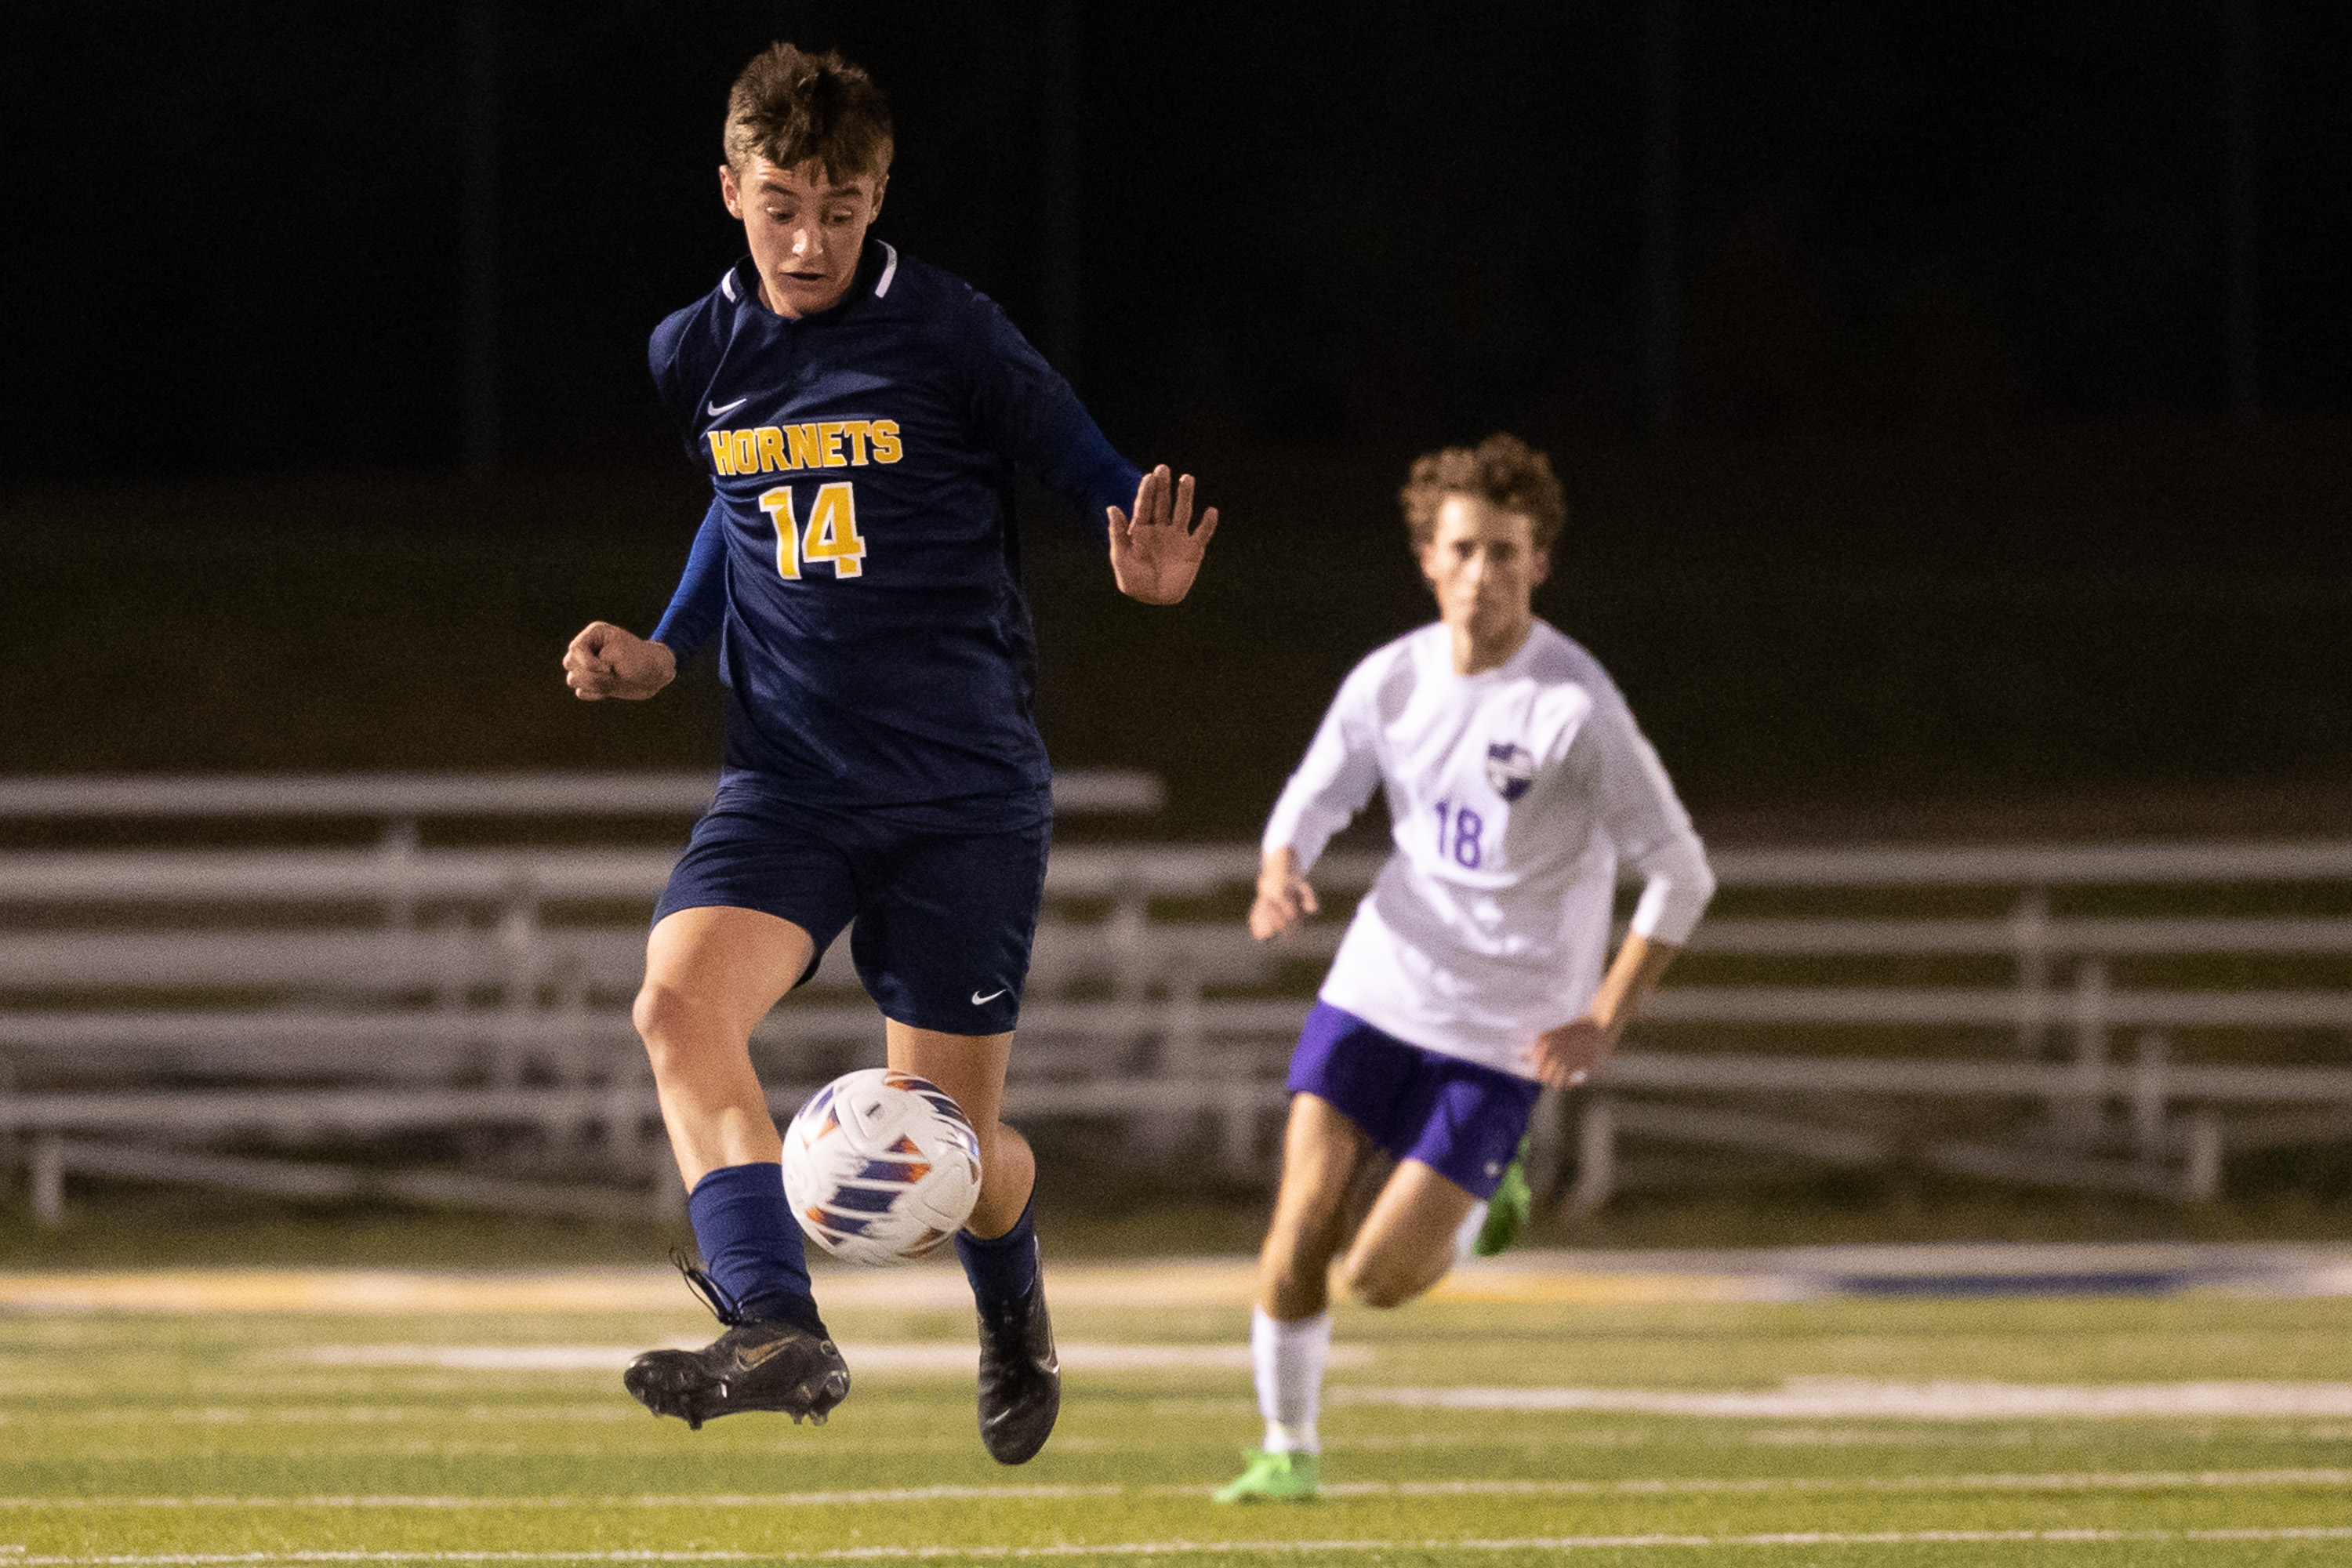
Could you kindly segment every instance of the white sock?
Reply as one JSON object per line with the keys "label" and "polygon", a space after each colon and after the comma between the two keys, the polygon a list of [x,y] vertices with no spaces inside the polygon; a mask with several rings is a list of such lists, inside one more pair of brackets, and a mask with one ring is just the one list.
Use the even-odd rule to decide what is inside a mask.
{"label": "white sock", "polygon": [[1479,1202],[1475,1204],[1455,1235],[1454,1254],[1456,1266],[1468,1260],[1473,1255],[1473,1248],[1491,1207],[1487,1202]]}
{"label": "white sock", "polygon": [[1315,1317],[1293,1321],[1276,1321],[1261,1308],[1254,1309],[1251,1342],[1260,1411],[1266,1423],[1265,1452],[1320,1453],[1317,1424],[1321,1384],[1331,1341],[1332,1317],[1328,1310]]}

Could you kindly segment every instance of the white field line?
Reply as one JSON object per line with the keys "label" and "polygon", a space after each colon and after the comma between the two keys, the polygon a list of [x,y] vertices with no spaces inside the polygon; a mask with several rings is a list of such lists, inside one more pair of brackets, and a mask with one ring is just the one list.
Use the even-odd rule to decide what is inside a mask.
{"label": "white field line", "polygon": [[[1580,1497],[1864,1492],[2023,1493],[2114,1490],[2278,1489],[2352,1487],[2352,1468],[2295,1468],[2242,1471],[2058,1472],[2043,1474],[1930,1474],[1902,1477],[1633,1478],[1612,1481],[1565,1479],[1483,1479],[1343,1483],[1322,1489],[1333,1497]],[[895,1506],[930,1501],[1045,1500],[1125,1496],[1197,1496],[1204,1485],[961,1485],[762,1494],[486,1497],[404,1495],[0,1498],[0,1510],[61,1509],[88,1510],[136,1509],[497,1510],[712,1508],[757,1509],[823,1506]]]}
{"label": "white field line", "polygon": [[[2035,1384],[1950,1381],[1916,1383],[1836,1377],[1798,1377],[1776,1390],[1702,1391],[1562,1387],[1381,1387],[1343,1384],[1329,1390],[1331,1403],[1535,1413],[1590,1412],[1720,1418],[1958,1421],[2032,1418],[2261,1417],[2352,1417],[2352,1383],[2297,1383],[2247,1380],[2136,1384]],[[638,1347],[606,1345],[449,1345],[382,1343],[314,1346],[302,1353],[315,1364],[355,1368],[558,1373],[619,1371],[639,1352]],[[1160,1370],[1247,1371],[1251,1355],[1246,1344],[1071,1342],[1059,1346],[1065,1366],[1093,1373]],[[936,1342],[844,1343],[841,1348],[855,1374],[971,1376],[976,1366],[976,1345]],[[1363,1370],[1374,1358],[1369,1345],[1333,1346],[1328,1364],[1335,1370]]]}
{"label": "white field line", "polygon": [[665,1551],[551,1552],[309,1551],[273,1552],[7,1556],[7,1562],[37,1568],[264,1568],[268,1565],[394,1563],[612,1563],[1004,1560],[1232,1554],[1303,1557],[1414,1550],[1472,1553],[1657,1548],[1748,1548],[1901,1546],[1931,1544],[2150,1543],[2316,1542],[2352,1540],[2352,1527],[2252,1527],[2206,1530],[1968,1530],[1853,1532],[1816,1531],[1738,1535],[1669,1534],[1475,1538],[1115,1542],[1041,1545],[873,1546],[803,1552]]}
{"label": "white field line", "polygon": [[438,1405],[348,1405],[180,1406],[159,1409],[100,1407],[30,1414],[0,1410],[0,1425],[236,1425],[260,1422],[297,1425],[372,1425],[457,1421],[500,1424],[574,1422],[604,1425],[641,1421],[646,1412],[632,1402],[618,1398],[604,1402],[553,1405],[471,1405],[459,1409]]}
{"label": "white field line", "polygon": [[1343,1384],[1328,1391],[1333,1404],[1387,1405],[1454,1410],[1633,1413],[1673,1416],[1785,1419],[1877,1419],[1937,1421],[2037,1418],[2352,1416],[2352,1384],[2225,1381],[2136,1384],[2034,1384],[1948,1381],[1912,1383],[1827,1377],[1790,1378],[1779,1390],[1715,1392],[1565,1387],[1494,1387],[1395,1388]]}
{"label": "white field line", "polygon": [[[305,1359],[320,1365],[373,1368],[420,1368],[504,1372],[618,1372],[646,1347],[590,1344],[453,1345],[380,1343],[314,1346],[303,1352]],[[1246,1343],[1185,1344],[1071,1342],[1057,1347],[1063,1364],[1084,1372],[1118,1372],[1145,1370],[1250,1370],[1252,1354]],[[844,1342],[839,1348],[855,1373],[973,1375],[977,1365],[977,1343]],[[1360,1370],[1373,1360],[1369,1345],[1333,1346],[1329,1365]],[[675,1348],[692,1348],[691,1342],[678,1342]]]}
{"label": "white field line", "polygon": [[473,1497],[461,1496],[162,1497],[134,1498],[0,1498],[0,1509],[68,1508],[76,1510],[216,1508],[352,1510],[567,1510],[594,1507],[647,1509],[679,1507],[750,1509],[818,1506],[903,1505],[913,1502],[1020,1500],[1049,1500],[1119,1495],[1129,1489],[1119,1485],[960,1485],[777,1494]]}
{"label": "white field line", "polygon": [[[0,1426],[167,1425],[417,1426],[455,1421],[479,1425],[577,1424],[605,1426],[645,1422],[645,1412],[632,1402],[617,1399],[593,1403],[499,1405],[299,1405],[87,1408],[26,1413],[0,1410]],[[2028,1447],[2044,1440],[2045,1433],[2027,1425],[1976,1426],[1942,1422],[1915,1426],[1827,1425],[1748,1429],[1719,1425],[1674,1434],[1676,1443],[1790,1448]],[[1360,1435],[1346,1441],[1348,1451],[1524,1446],[1530,1437],[1520,1428],[1479,1424],[1471,1430]],[[1540,1440],[1555,1447],[1643,1448],[1664,1440],[1657,1428],[1600,1428],[1548,1432]],[[1257,1419],[1254,1403],[1243,1400],[1154,1400],[1149,1406],[1155,1417],[1162,1420]],[[2298,1423],[2291,1420],[2237,1433],[2266,1441],[2330,1443],[2352,1441],[2352,1422],[2324,1420]],[[2209,1441],[2219,1429],[2209,1418],[2205,1425],[2182,1430]],[[837,1450],[850,1439],[827,1437],[826,1447]],[[855,1450],[881,1452],[888,1446],[878,1441]],[[1134,1447],[1097,1441],[1097,1447]]]}
{"label": "white field line", "polygon": [[[1330,1404],[1533,1414],[1610,1413],[1689,1417],[1948,1423],[1988,1420],[2168,1418],[2231,1419],[2352,1417],[2352,1384],[2246,1381],[2100,1385],[1940,1382],[1915,1384],[1832,1378],[1794,1378],[1777,1390],[1711,1392],[1558,1387],[1384,1387],[1342,1383],[1326,1391]],[[443,1406],[384,1405],[175,1407],[164,1410],[99,1409],[37,1415],[0,1410],[0,1426],[65,1423],[321,1424],[584,1422],[609,1425],[640,1418],[635,1405],[617,1401],[559,1405],[473,1405],[456,1412]],[[449,1366],[438,1361],[393,1363],[394,1352],[432,1356],[474,1347],[324,1347],[362,1353],[326,1364]],[[1872,1439],[1869,1428],[1759,1435],[1785,1446]],[[1092,1349],[1141,1352],[1129,1365],[1171,1365],[1151,1358],[1162,1351],[1192,1352],[1222,1347],[1109,1346]],[[2339,1438],[2343,1429],[2326,1426],[2305,1434],[2314,1440]],[[599,1363],[599,1370],[613,1370],[625,1362]]]}

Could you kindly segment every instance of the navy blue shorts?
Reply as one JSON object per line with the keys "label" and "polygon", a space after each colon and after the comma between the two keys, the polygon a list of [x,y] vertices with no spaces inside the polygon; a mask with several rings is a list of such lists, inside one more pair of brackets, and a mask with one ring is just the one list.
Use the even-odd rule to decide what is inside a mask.
{"label": "navy blue shorts", "polygon": [[730,773],[696,827],[656,906],[656,921],[681,909],[719,906],[755,910],[794,922],[815,943],[807,977],[832,942],[854,921],[850,950],[857,974],[885,1016],[913,1026],[961,1035],[1003,1034],[1015,1028],[1043,889],[1051,830],[1050,818],[1020,827],[962,834],[890,819],[886,811],[847,809],[789,801],[758,778]]}
{"label": "navy blue shorts", "polygon": [[1540,1087],[1536,1081],[1401,1041],[1344,1009],[1318,1001],[1305,1022],[1287,1077],[1289,1090],[1312,1094],[1342,1111],[1392,1157],[1425,1163],[1482,1201],[1491,1198],[1525,1131]]}

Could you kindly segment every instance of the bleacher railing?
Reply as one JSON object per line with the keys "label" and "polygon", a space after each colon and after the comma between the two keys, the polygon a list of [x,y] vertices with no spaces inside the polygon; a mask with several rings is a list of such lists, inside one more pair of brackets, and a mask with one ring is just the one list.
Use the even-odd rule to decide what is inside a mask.
{"label": "bleacher railing", "polygon": [[[361,818],[382,829],[372,844],[286,847],[0,849],[0,1123],[45,1224],[60,1220],[68,1171],[251,1190],[606,1213],[677,1201],[628,1003],[641,973],[645,918],[711,780],[696,774],[0,782],[0,819]],[[2196,1201],[2221,1191],[2225,1153],[2352,1135],[2352,841],[2188,845],[1716,849],[1723,896],[1627,1047],[1593,1086],[1540,1117],[1542,1171],[1575,1169],[1574,1205],[1674,1173],[1673,1150],[1868,1166],[1900,1159],[1979,1178],[2105,1188]],[[1252,847],[1069,843],[1055,852],[1008,1103],[1015,1119],[1105,1123],[1141,1159],[1202,1153],[1237,1173],[1263,1174],[1273,1152],[1288,1044],[1377,853],[1332,854],[1317,870],[1331,911],[1294,942],[1253,944],[1239,922],[1257,863]],[[826,1078],[877,1056],[880,1028],[837,943],[813,984],[772,1014],[753,1043],[780,1115]],[[679,817],[656,844],[427,846],[420,818]],[[1056,780],[1060,810],[1150,810],[1156,780],[1079,773]]]}

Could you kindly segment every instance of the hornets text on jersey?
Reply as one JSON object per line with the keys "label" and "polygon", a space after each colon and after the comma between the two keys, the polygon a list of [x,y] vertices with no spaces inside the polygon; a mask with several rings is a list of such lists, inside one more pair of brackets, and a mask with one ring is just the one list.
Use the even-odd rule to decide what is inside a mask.
{"label": "hornets text on jersey", "polygon": [[810,804],[889,808],[908,824],[981,830],[1038,821],[1048,812],[1050,771],[1034,718],[1034,655],[1011,504],[1013,470],[1022,465],[1104,528],[1108,506],[1130,507],[1141,475],[1104,437],[1070,389],[987,297],[955,277],[869,238],[850,293],[832,310],[794,321],[761,303],[750,259],[740,260],[709,296],[663,321],[650,340],[652,374],[682,438],[712,477],[714,495],[676,596],[655,634],[683,662],[716,630],[727,703],[726,765]]}

